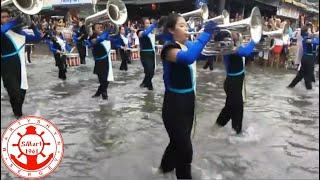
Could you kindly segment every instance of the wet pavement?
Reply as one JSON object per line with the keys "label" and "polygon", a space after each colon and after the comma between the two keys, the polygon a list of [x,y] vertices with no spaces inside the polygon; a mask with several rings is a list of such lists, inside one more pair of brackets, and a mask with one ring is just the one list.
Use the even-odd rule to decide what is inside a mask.
{"label": "wet pavement", "polygon": [[[162,177],[153,173],[152,168],[158,167],[163,152],[168,142],[168,138],[162,122],[161,112],[164,90],[162,78],[162,67],[159,61],[154,81],[154,91],[138,88],[143,76],[143,71],[139,61],[135,61],[129,65],[128,73],[119,71],[120,62],[113,62],[115,81],[109,85],[109,101],[104,101],[100,98],[95,99],[91,98],[98,86],[97,76],[93,74],[93,61],[91,57],[87,58],[87,65],[68,69],[67,81],[58,80],[58,70],[54,65],[54,59],[44,46],[37,46],[32,56],[33,64],[27,64],[29,85],[23,110],[26,115],[40,115],[53,121],[61,131],[65,144],[64,158],[59,168],[46,179],[86,179],[123,180],[143,180],[172,179],[172,177]],[[307,92],[302,81],[293,89],[285,88],[295,76],[295,71],[279,70],[252,65],[247,68],[246,86],[247,90],[247,101],[244,107],[244,137],[234,137],[230,122],[224,129],[214,133],[211,128],[224,104],[225,100],[225,94],[223,90],[223,83],[225,76],[222,63],[216,63],[213,71],[203,70],[201,61],[198,66],[197,97],[197,124],[193,141],[194,151],[192,172],[194,179],[202,179],[206,180],[217,179],[319,179],[319,69],[317,65],[316,69],[317,75],[313,90]],[[13,118],[7,94],[1,85],[1,133]],[[1,179],[14,179],[13,175],[8,172],[1,162]]]}

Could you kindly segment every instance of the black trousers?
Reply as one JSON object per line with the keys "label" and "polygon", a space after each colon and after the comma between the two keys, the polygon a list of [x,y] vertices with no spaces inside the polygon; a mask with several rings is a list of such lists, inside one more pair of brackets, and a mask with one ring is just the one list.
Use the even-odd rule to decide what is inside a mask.
{"label": "black trousers", "polygon": [[27,54],[27,59],[30,64],[31,62],[31,46],[27,45],[25,46],[25,50]]}
{"label": "black trousers", "polygon": [[155,53],[153,52],[145,52],[141,51],[140,53],[142,65],[143,65],[145,76],[142,83],[147,87],[153,86],[152,85],[152,79],[154,75],[155,65]]}
{"label": "black trousers", "polygon": [[194,92],[186,94],[179,94],[170,92],[166,92],[164,98],[162,113],[163,122],[169,136],[170,141],[163,155],[161,163],[160,168],[164,173],[169,172],[176,169],[176,175],[178,179],[191,179],[191,166],[193,151],[191,139],[191,134],[193,123],[194,118],[195,98]]}
{"label": "black trousers", "polygon": [[128,64],[127,66],[129,59],[129,57],[127,51],[126,51],[123,49],[118,50],[120,51],[121,61],[120,70],[124,70],[127,71],[128,69]]}
{"label": "black trousers", "polygon": [[99,82],[100,84],[96,93],[97,95],[102,94],[107,95],[107,90],[109,82],[108,81],[109,65],[108,58],[105,59],[100,61],[95,61],[94,72],[98,77]]}
{"label": "black trousers", "polygon": [[302,59],[301,60],[301,67],[296,76],[292,81],[289,86],[290,87],[295,87],[295,85],[303,79],[304,79],[305,83],[306,89],[312,89],[312,81],[315,80],[314,73],[314,60],[312,55],[303,55]]}
{"label": "black trousers", "polygon": [[1,76],[5,87],[7,91],[9,96],[10,102],[14,115],[19,117],[22,116],[22,107],[24,102],[26,91],[26,90],[20,88],[21,84],[21,73],[20,60],[18,56],[15,58],[7,60],[1,60]]}
{"label": "black trousers", "polygon": [[317,61],[316,58],[317,58],[316,55],[314,55],[314,59],[312,65],[312,77],[311,78],[312,82],[315,82],[315,75],[314,71],[316,62]]}
{"label": "black trousers", "polygon": [[232,122],[232,128],[239,134],[242,130],[243,108],[243,102],[242,91],[243,85],[244,75],[240,75],[240,76],[231,77],[227,77],[224,83],[224,89],[227,95],[225,105],[221,112],[220,113],[216,122],[217,124],[221,126],[225,126],[231,118]]}
{"label": "black trousers", "polygon": [[62,57],[61,55],[57,53],[57,54],[54,55],[55,60],[56,62],[56,66],[58,66],[59,72],[58,77],[61,79],[65,80],[66,78],[67,67],[66,60],[66,56],[63,55]]}
{"label": "black trousers", "polygon": [[82,44],[84,43],[77,43],[77,47],[80,59],[80,63],[82,64],[86,64],[85,58],[86,56],[86,47]]}
{"label": "black trousers", "polygon": [[99,86],[97,92],[100,94],[106,93],[107,95],[107,90],[109,83],[107,80],[107,78],[105,74],[97,74],[100,86],[99,84]]}
{"label": "black trousers", "polygon": [[207,69],[209,67],[210,70],[213,70],[213,62],[215,61],[215,57],[212,58],[214,59],[207,60],[206,64],[203,66],[203,69]]}

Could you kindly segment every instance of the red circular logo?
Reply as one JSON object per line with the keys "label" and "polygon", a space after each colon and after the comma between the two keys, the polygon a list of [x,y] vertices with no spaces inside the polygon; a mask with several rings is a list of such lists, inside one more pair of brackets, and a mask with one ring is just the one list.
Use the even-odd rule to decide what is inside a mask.
{"label": "red circular logo", "polygon": [[27,178],[37,178],[46,176],[53,172],[59,165],[63,157],[63,152],[64,148],[63,141],[61,134],[55,126],[49,121],[41,117],[31,116],[26,116],[11,123],[4,132],[1,139],[1,158],[4,163],[11,172],[20,177]]}

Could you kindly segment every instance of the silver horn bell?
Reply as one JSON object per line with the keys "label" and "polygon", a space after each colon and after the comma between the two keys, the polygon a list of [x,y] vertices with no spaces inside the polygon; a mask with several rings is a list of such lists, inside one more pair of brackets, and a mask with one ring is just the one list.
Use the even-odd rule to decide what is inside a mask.
{"label": "silver horn bell", "polygon": [[104,10],[96,13],[92,15],[87,17],[85,20],[85,26],[88,27],[92,26],[94,23],[103,22],[107,22],[105,21],[111,22],[116,25],[121,25],[125,23],[127,19],[127,10],[125,4],[120,0],[109,0],[107,3],[107,8]]}
{"label": "silver horn bell", "polygon": [[52,2],[49,0],[6,0],[1,2],[1,6],[3,7],[13,3],[15,7],[25,14],[32,15],[38,14],[41,10],[52,6]]}

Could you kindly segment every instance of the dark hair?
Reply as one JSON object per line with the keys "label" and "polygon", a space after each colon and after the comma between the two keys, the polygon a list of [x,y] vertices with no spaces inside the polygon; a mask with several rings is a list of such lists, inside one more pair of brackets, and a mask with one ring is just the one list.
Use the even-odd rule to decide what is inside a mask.
{"label": "dark hair", "polygon": [[122,27],[123,28],[125,29],[126,28],[122,25],[120,26],[119,27],[119,33]]}
{"label": "dark hair", "polygon": [[158,28],[159,28],[163,27],[166,23],[167,19],[167,16],[161,16],[158,21]]}
{"label": "dark hair", "polygon": [[136,25],[137,24],[133,25],[134,29],[137,29],[139,27]]}
{"label": "dark hair", "polygon": [[6,8],[2,8],[1,11],[1,13],[8,13],[10,15],[11,14],[10,10]]}
{"label": "dark hair", "polygon": [[151,20],[149,18],[145,17],[143,18],[142,19],[142,23],[143,25],[146,20]]}
{"label": "dark hair", "polygon": [[220,31],[220,32],[215,33],[214,38],[215,41],[222,41],[226,38],[232,38],[232,33],[230,37],[230,34],[228,32],[224,31]]}
{"label": "dark hair", "polygon": [[174,30],[175,28],[175,26],[179,17],[183,17],[179,14],[175,13],[170,13],[172,14],[168,14],[170,15],[166,17],[163,17],[161,21],[165,22],[163,24],[164,28],[164,32],[169,33],[170,28],[171,29]]}
{"label": "dark hair", "polygon": [[94,31],[97,24],[98,25],[102,25],[102,23],[94,23],[92,27],[92,31]]}
{"label": "dark hair", "polygon": [[80,21],[82,22],[86,20],[83,18],[79,18],[79,22]]}
{"label": "dark hair", "polygon": [[268,29],[271,29],[273,27],[269,24],[267,25]]}
{"label": "dark hair", "polygon": [[309,21],[306,23],[306,26],[310,26],[309,27],[314,25]]}

